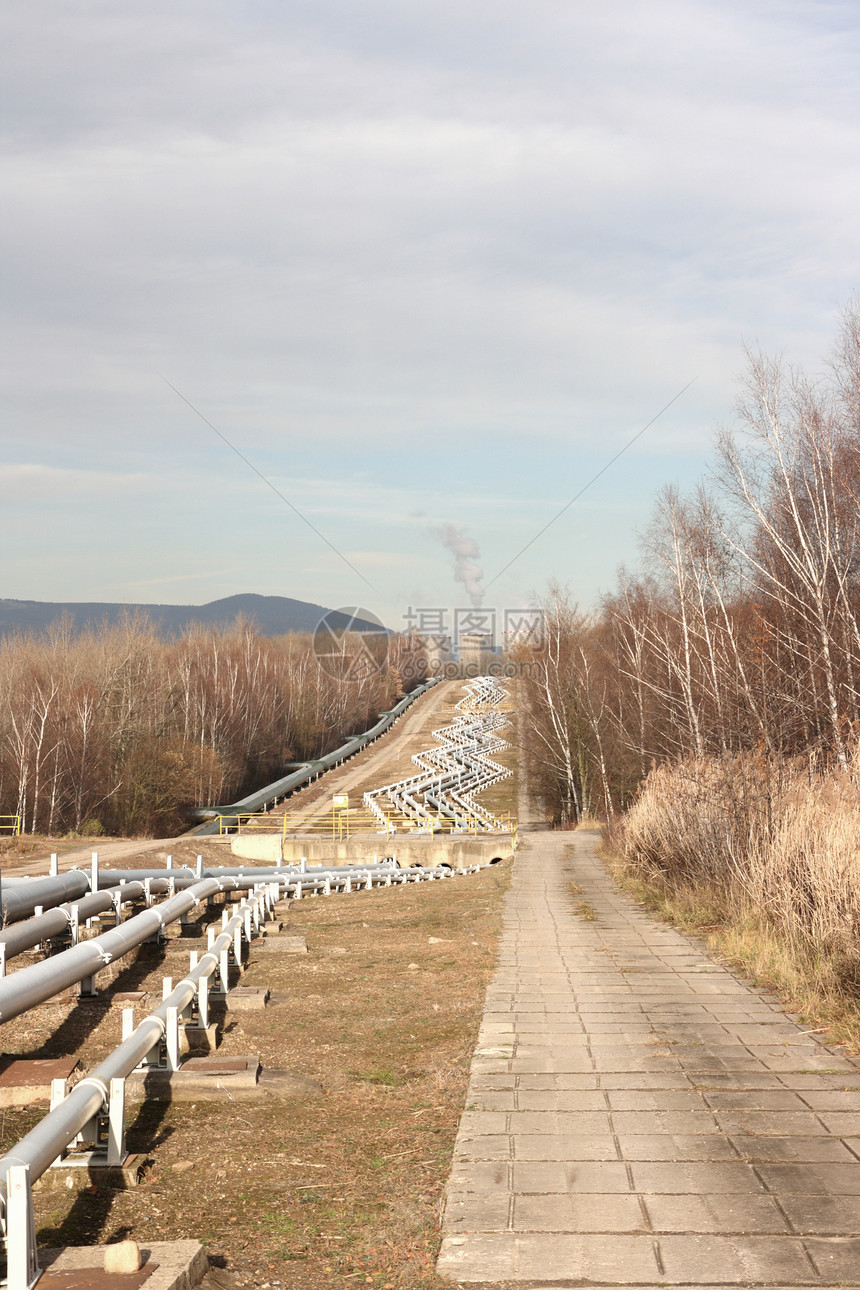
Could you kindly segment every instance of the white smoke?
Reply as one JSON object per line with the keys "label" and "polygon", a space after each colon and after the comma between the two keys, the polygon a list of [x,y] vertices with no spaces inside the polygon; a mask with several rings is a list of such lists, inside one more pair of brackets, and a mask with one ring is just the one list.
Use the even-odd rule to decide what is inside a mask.
{"label": "white smoke", "polygon": [[480,608],[485,594],[483,586],[484,572],[479,562],[480,552],[477,542],[462,529],[450,523],[432,527],[431,531],[454,556],[454,578],[464,586],[473,608]]}

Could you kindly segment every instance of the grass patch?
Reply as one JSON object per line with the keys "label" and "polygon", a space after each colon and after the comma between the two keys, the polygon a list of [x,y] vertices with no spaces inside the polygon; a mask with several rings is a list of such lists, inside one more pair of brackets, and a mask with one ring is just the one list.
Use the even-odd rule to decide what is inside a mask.
{"label": "grass patch", "polygon": [[[586,901],[582,899],[574,899],[573,906],[573,910],[576,915],[585,921],[593,922],[598,920],[598,914],[594,907]],[[581,896],[582,892],[582,888],[575,882],[571,880],[568,884],[568,889],[571,895],[575,898]]]}
{"label": "grass patch", "polygon": [[[36,1193],[35,1202],[40,1245],[95,1244],[128,1235],[141,1242],[193,1237],[204,1241],[215,1266],[210,1287],[280,1285],[283,1290],[327,1290],[340,1285],[415,1290],[451,1290],[434,1272],[441,1208],[488,980],[493,970],[509,861],[467,878],[292,903],[287,928],[307,937],[307,956],[254,953],[242,983],[269,986],[276,1003],[261,1012],[227,1013],[219,1047],[221,1055],[259,1053],[265,1068],[289,1070],[322,1081],[326,1094],[282,1100],[146,1104],[129,1109],[129,1147],[150,1161],[141,1186],[121,1193],[98,1187],[70,1194]],[[119,1010],[50,1006],[9,1024],[6,1050],[52,1057],[77,1051],[87,1071],[121,1038]],[[141,959],[132,984],[160,999],[160,980],[175,964]],[[33,1124],[35,1111],[8,1111],[0,1129],[2,1142],[11,1146]],[[130,987],[118,974],[114,988]]]}
{"label": "grass patch", "polygon": [[373,1085],[396,1087],[402,1085],[405,1081],[403,1074],[390,1069],[377,1067],[365,1073],[354,1072],[355,1078]]}

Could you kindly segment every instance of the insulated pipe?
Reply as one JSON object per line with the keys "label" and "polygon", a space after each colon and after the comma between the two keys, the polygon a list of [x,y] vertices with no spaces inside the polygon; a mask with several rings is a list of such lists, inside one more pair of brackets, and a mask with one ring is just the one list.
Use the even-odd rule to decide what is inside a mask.
{"label": "insulated pipe", "polygon": [[123,924],[52,957],[22,969],[0,980],[0,1023],[5,1022],[93,975],[114,960],[128,953],[205,899],[219,891],[235,887],[236,880],[205,879],[160,904],[132,917]]}
{"label": "insulated pipe", "polygon": [[28,917],[34,913],[37,907],[50,908],[84,895],[90,890],[89,876],[83,871],[73,870],[55,877],[21,878],[14,882],[9,878],[4,878],[2,892],[3,925]]}
{"label": "insulated pipe", "polygon": [[[200,877],[227,878],[246,878],[258,881],[281,881],[305,872],[318,874],[327,873],[333,874],[355,872],[355,865],[313,866],[303,871],[299,865],[262,866],[240,865],[241,866],[205,867],[199,877],[196,871],[188,867],[166,869],[100,870],[100,884],[113,887],[122,879],[130,881],[144,881],[149,878],[164,878],[166,874],[178,884],[186,880],[198,881]],[[382,872],[395,866],[393,861],[386,859],[380,862],[363,864],[361,868]]]}
{"label": "insulated pipe", "polygon": [[0,1160],[0,1218],[5,1232],[9,1169],[15,1166],[29,1166],[31,1183],[41,1176],[64,1149],[108,1101],[111,1080],[128,1076],[166,1033],[168,1008],[183,1008],[193,999],[199,980],[211,974],[218,966],[220,952],[230,947],[235,933],[243,924],[243,914],[235,914],[189,975],[185,977],[150,1015],[142,1020],[134,1032],[86,1077],[79,1081],[59,1105],[46,1116]]}
{"label": "insulated pipe", "polygon": [[191,814],[192,818],[207,821],[190,831],[197,837],[218,832],[220,818],[233,822],[237,815],[257,812],[269,804],[287,795],[319,774],[358,751],[384,733],[409,706],[442,679],[435,676],[403,697],[390,711],[382,714],[380,720],[365,732],[352,738],[344,745],[316,761],[307,763],[304,767],[237,802],[222,806],[195,809]]}
{"label": "insulated pipe", "polygon": [[[118,900],[120,904],[127,904],[143,896],[146,890],[143,880],[120,883],[110,888],[86,895],[78,901],[70,902],[37,916],[22,921],[0,933],[0,946],[4,947],[7,960],[39,944],[44,940],[65,934],[75,914],[82,921],[113,908]],[[164,877],[150,882],[150,889],[155,895],[168,891],[169,883]]]}
{"label": "insulated pipe", "polygon": [[7,960],[39,944],[44,940],[65,934],[70,924],[71,918],[66,909],[60,907],[17,924],[13,927],[0,933],[0,944],[4,949]]}

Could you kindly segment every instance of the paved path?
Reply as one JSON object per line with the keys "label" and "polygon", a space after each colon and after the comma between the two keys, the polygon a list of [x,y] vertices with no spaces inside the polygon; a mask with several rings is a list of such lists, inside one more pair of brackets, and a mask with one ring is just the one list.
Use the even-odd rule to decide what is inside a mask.
{"label": "paved path", "polygon": [[[507,902],[498,970],[491,984],[450,1181],[438,1271],[459,1283],[650,1285],[860,1285],[860,1066],[825,1049],[764,996],[712,961],[698,946],[646,914],[612,884],[594,853],[596,835],[537,833],[524,838]],[[577,916],[577,900],[592,906],[592,919]]]}

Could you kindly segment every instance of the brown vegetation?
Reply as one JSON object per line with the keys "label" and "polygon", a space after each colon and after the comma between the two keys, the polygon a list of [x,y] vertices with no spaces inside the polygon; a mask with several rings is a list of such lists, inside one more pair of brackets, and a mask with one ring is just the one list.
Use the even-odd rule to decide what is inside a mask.
{"label": "brown vegetation", "polygon": [[0,643],[0,815],[18,815],[26,832],[140,835],[176,831],[188,806],[228,801],[284,773],[285,763],[320,756],[371,723],[403,693],[399,667],[406,645],[395,639],[385,666],[344,683],[318,666],[307,635],[267,639],[242,622],[227,631],[194,629],[176,641],[163,641],[145,617],[131,616],[119,625],[75,637],[61,621],[47,638],[8,638]]}
{"label": "brown vegetation", "polygon": [[750,755],[671,764],[652,771],[640,796],[609,840],[617,874],[663,915],[709,938],[720,952],[760,980],[774,985],[798,1011],[829,1023],[833,1036],[860,1048],[860,877],[856,856],[860,829],[860,753],[853,751],[845,771],[835,766],[828,774],[811,776],[803,765],[782,764],[777,780],[762,761]]}

